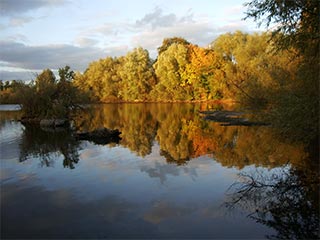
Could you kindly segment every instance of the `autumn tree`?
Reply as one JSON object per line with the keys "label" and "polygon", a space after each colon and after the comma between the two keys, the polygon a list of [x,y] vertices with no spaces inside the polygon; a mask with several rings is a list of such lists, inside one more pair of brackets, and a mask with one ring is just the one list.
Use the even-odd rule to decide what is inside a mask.
{"label": "autumn tree", "polygon": [[4,84],[3,81],[0,81],[0,103],[3,104],[19,104],[21,99],[21,97],[25,88],[28,88],[28,84],[21,80],[12,80],[11,82],[7,81]]}
{"label": "autumn tree", "polygon": [[279,54],[275,54],[274,49],[274,42],[270,41],[270,37],[268,33],[256,34],[248,34],[238,31],[234,33],[229,33],[222,35],[214,41],[212,45],[215,53],[223,59],[222,68],[225,74],[225,82],[229,89],[233,98],[238,99],[242,102],[250,102],[259,104],[269,102],[273,102],[274,92],[278,91],[282,88],[287,88],[291,85],[294,78],[298,62],[298,59],[293,59],[295,54],[294,48],[289,50],[284,49],[279,52]]}
{"label": "autumn tree", "polygon": [[75,85],[84,91],[88,93],[93,101],[113,101],[118,98],[119,86],[120,78],[118,75],[118,68],[121,61],[117,58],[108,57],[97,61],[90,63],[84,74],[77,74],[75,80]]}
{"label": "autumn tree", "polygon": [[45,91],[49,91],[49,89],[47,88],[52,88],[56,82],[56,78],[53,72],[49,69],[45,69],[37,76],[35,82],[36,88],[38,92]]}
{"label": "autumn tree", "polygon": [[213,50],[209,49],[202,48],[196,45],[190,44],[188,54],[188,63],[186,66],[184,71],[181,76],[185,81],[185,84],[192,85],[192,94],[194,100],[208,100],[220,98],[224,97],[225,88],[228,88],[224,83],[224,71],[223,73],[221,58],[218,57]]}
{"label": "autumn tree", "polygon": [[162,44],[158,49],[158,55],[162,54],[164,52],[173,44],[181,44],[187,46],[190,44],[188,41],[180,37],[174,37],[170,38],[165,38],[162,43]]}
{"label": "autumn tree", "polygon": [[182,44],[173,43],[163,52],[159,55],[157,60],[155,64],[154,63],[155,72],[159,81],[152,93],[152,97],[157,98],[157,100],[191,100],[192,96],[190,84],[189,84],[187,79],[183,78],[183,73],[188,63],[188,47]]}
{"label": "autumn tree", "polygon": [[152,60],[150,59],[148,51],[140,47],[130,52],[124,57],[120,67],[119,66],[118,75],[120,76],[121,80],[119,92],[119,96],[126,101],[142,101],[147,99],[149,93],[156,82],[154,72],[152,66]]}

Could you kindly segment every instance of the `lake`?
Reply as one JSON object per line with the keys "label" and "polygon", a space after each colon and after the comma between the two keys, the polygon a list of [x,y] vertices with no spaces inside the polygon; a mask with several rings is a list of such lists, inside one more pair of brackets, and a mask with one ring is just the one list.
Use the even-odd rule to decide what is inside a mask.
{"label": "lake", "polygon": [[87,141],[79,141],[74,138],[71,131],[53,131],[24,126],[16,120],[20,118],[20,112],[14,107],[2,106],[0,114],[1,172],[1,238],[56,238],[172,238],[249,239],[282,238],[295,239],[319,237],[319,176],[317,162],[301,143],[281,139],[275,130],[268,126],[224,126],[204,119],[199,111],[220,109],[232,109],[232,107],[210,104],[141,104],[115,104],[93,105],[74,118],[74,127],[79,131],[89,131],[103,127],[122,131],[120,142],[100,145]]}

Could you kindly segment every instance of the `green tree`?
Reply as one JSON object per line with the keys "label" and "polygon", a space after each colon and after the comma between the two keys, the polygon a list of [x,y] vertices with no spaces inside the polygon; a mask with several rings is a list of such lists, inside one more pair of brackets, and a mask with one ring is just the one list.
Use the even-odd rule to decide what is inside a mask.
{"label": "green tree", "polygon": [[303,139],[314,143],[318,146],[319,136],[319,78],[320,64],[319,57],[320,35],[319,27],[320,23],[319,18],[320,12],[320,2],[311,0],[283,1],[272,0],[268,1],[264,0],[254,0],[246,4],[248,8],[246,17],[255,19],[259,24],[266,23],[267,26],[274,25],[274,38],[280,48],[284,48],[289,49],[293,47],[297,49],[300,63],[297,68],[295,76],[290,87],[274,93],[276,99],[276,103],[272,110],[272,114],[275,125],[279,126],[283,131],[282,135],[290,136],[297,139]]}
{"label": "green tree", "polygon": [[66,81],[71,82],[74,78],[75,74],[74,71],[70,70],[70,65],[69,67],[68,65],[63,68],[59,68],[58,73],[59,73],[60,81],[62,82]]}
{"label": "green tree", "polygon": [[119,94],[123,100],[128,101],[142,101],[147,99],[149,93],[156,82],[154,72],[152,66],[152,60],[150,59],[148,51],[140,47],[128,53],[124,58],[120,68],[119,67],[118,73],[121,78],[120,90]]}
{"label": "green tree", "polygon": [[295,53],[294,49],[286,50],[284,49],[280,50],[276,55],[274,51],[274,42],[270,40],[270,36],[268,33],[256,34],[248,34],[238,31],[234,33],[229,33],[222,35],[217,39],[212,44],[216,54],[220,55],[224,62],[222,68],[225,73],[225,81],[227,86],[231,86],[230,90],[233,97],[244,102],[251,102],[260,104],[264,102],[274,102],[274,92],[282,89],[288,88],[292,83],[298,62],[297,59],[294,59]]}
{"label": "green tree", "polygon": [[192,100],[192,90],[187,78],[183,78],[183,74],[188,63],[188,46],[182,44],[172,43],[168,48],[168,49],[160,54],[155,64],[154,63],[155,72],[159,81],[152,93],[152,96],[158,100]]}
{"label": "green tree", "polygon": [[278,37],[278,43],[283,47],[290,47],[293,45],[301,50],[305,50],[309,53],[310,45],[306,44],[306,41],[314,43],[313,50],[317,50],[312,53],[319,55],[320,23],[319,19],[320,11],[320,2],[312,0],[297,0],[293,1],[277,0],[254,0],[245,4],[247,7],[247,18],[253,18],[260,25],[264,24],[268,27],[272,25],[274,35],[281,33]]}
{"label": "green tree", "polygon": [[158,49],[158,55],[159,55],[164,52],[173,44],[181,44],[187,46],[190,44],[188,41],[180,37],[174,37],[170,38],[166,38],[164,39],[162,44]]}
{"label": "green tree", "polygon": [[46,69],[36,77],[35,84],[36,85],[30,84],[21,89],[20,87],[21,97],[20,102],[22,105],[23,116],[26,118],[34,118],[38,119],[47,118],[68,118],[70,114],[72,109],[76,108],[80,98],[81,93],[77,89],[69,80],[71,80],[71,76],[73,72],[67,67],[59,69],[60,76],[63,80],[57,81],[53,73],[50,69]]}

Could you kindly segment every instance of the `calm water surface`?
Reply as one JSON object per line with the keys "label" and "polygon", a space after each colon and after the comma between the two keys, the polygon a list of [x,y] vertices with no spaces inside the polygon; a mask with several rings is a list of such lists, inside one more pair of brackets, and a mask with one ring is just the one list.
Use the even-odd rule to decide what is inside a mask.
{"label": "calm water surface", "polygon": [[317,168],[309,164],[310,157],[302,144],[281,141],[271,127],[224,127],[216,123],[203,120],[198,110],[222,109],[222,106],[193,104],[110,104],[93,106],[84,113],[76,117],[74,124],[79,131],[85,131],[103,127],[118,129],[122,132],[120,142],[106,145],[99,145],[86,141],[76,141],[69,131],[56,132],[23,126],[15,120],[20,117],[20,111],[7,111],[13,108],[4,107],[0,113],[1,172],[1,238],[187,238],[260,238],[316,238],[319,233],[319,190]]}

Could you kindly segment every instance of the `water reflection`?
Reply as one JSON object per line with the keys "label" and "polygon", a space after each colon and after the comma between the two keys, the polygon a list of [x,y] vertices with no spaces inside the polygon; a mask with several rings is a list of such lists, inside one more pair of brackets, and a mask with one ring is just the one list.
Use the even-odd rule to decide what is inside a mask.
{"label": "water reflection", "polygon": [[228,208],[240,207],[250,212],[249,217],[257,222],[267,226],[276,230],[276,234],[266,236],[270,239],[319,239],[320,235],[319,228],[319,174],[317,170],[303,169],[305,170],[286,167],[273,170],[271,175],[265,173],[261,170],[255,169],[254,171],[241,173],[239,181],[232,186],[230,192],[230,199],[225,203]]}
{"label": "water reflection", "polygon": [[[271,127],[243,127],[235,126],[225,127],[213,122],[205,121],[198,112],[222,107],[217,105],[187,104],[109,104],[94,106],[75,118],[75,128],[80,131],[90,131],[103,127],[120,130],[122,139],[118,144],[98,145],[85,141],[76,141],[70,131],[48,132],[38,128],[22,127],[19,123],[8,121],[13,115],[1,119],[0,131],[1,135],[1,226],[4,230],[1,237],[32,238],[36,236],[43,238],[225,238],[308,238],[318,237],[319,213],[319,177],[316,173],[318,168],[309,164],[315,160],[307,161],[310,157],[302,143],[291,143],[281,140]],[[239,172],[240,180],[225,194],[228,188],[235,180]],[[19,155],[11,154],[14,148]],[[227,209],[232,209],[229,217]],[[24,206],[28,201],[28,209]]]}
{"label": "water reflection", "polygon": [[77,117],[76,122],[78,129],[82,131],[89,131],[98,128],[105,127],[113,129],[118,128],[122,133],[122,138],[121,145],[128,148],[139,156],[145,156],[151,153],[151,149],[155,141],[160,145],[160,154],[165,157],[168,163],[174,163],[178,165],[186,164],[190,159],[205,155],[210,154],[225,167],[236,167],[240,169],[248,165],[252,165],[268,167],[276,167],[290,162],[292,164],[304,164],[303,161],[308,155],[304,150],[304,145],[300,143],[289,143],[285,142],[278,137],[272,128],[268,127],[252,127],[234,126],[226,127],[216,123],[205,121],[198,113],[199,111],[217,108],[217,105],[169,104],[110,104],[108,105],[99,105],[95,106],[89,111]]}
{"label": "water reflection", "polygon": [[22,115],[21,112],[16,110],[16,105],[13,105],[12,108],[13,109],[12,111],[8,111],[7,108],[5,110],[1,110],[1,106],[0,109],[0,131],[3,128],[6,123],[6,122],[11,121],[16,121],[21,118]]}
{"label": "water reflection", "polygon": [[66,130],[56,131],[45,131],[38,127],[32,126],[25,127],[21,138],[20,149],[20,156],[19,161],[21,162],[25,161],[30,158],[30,156],[39,158],[41,166],[49,167],[53,165],[57,156],[61,155],[63,158],[63,166],[67,168],[74,169],[76,164],[79,162],[79,156],[78,151],[80,146],[80,142],[75,140],[75,139],[72,135],[71,131]]}

